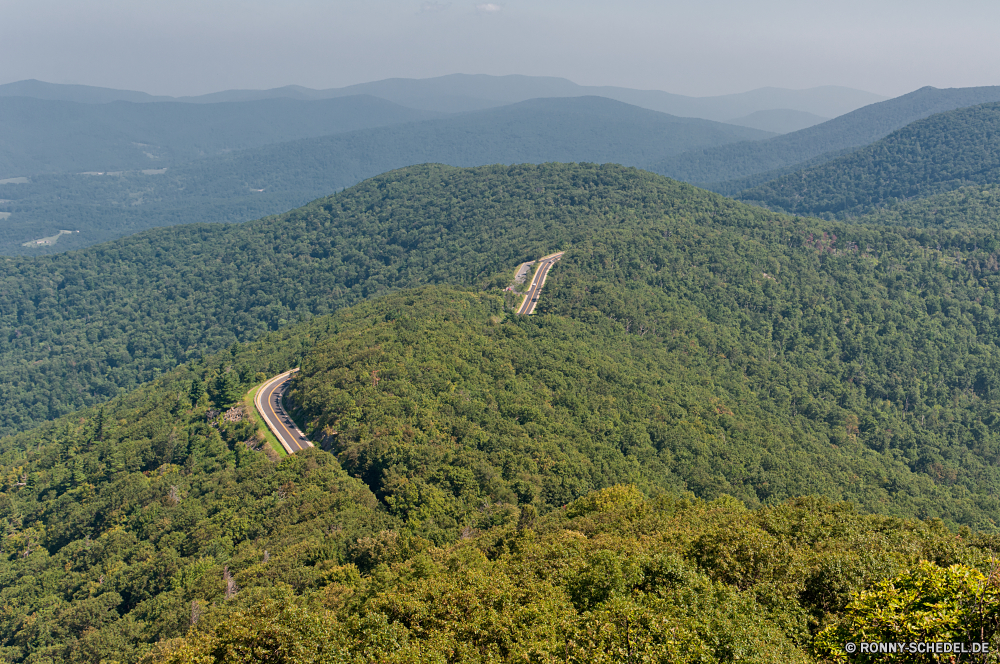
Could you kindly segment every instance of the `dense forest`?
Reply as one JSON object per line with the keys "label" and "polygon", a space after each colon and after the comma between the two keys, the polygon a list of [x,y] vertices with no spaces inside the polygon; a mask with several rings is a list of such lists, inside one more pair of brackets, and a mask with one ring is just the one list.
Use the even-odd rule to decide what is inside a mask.
{"label": "dense forest", "polygon": [[[942,225],[930,209],[906,208],[909,219],[853,223],[798,218],[747,205],[645,172],[613,165],[549,164],[468,168],[426,165],[391,172],[283,215],[244,224],[177,226],[58,256],[0,260],[0,345],[6,438],[0,439],[0,518],[3,522],[0,658],[18,662],[149,661],[318,661],[843,661],[842,644],[852,638],[968,640],[997,631],[1000,458],[1000,243],[988,218],[994,191],[980,186],[945,194],[966,221]],[[279,458],[245,405],[265,378],[299,365],[288,400],[293,416],[319,447]],[[551,273],[535,316],[515,316],[516,295],[505,290],[518,264],[559,249],[567,252]]]}
{"label": "dense forest", "polygon": [[652,171],[685,181],[726,191],[734,190],[733,180],[742,181],[753,176],[801,165],[810,160],[827,160],[847,149],[865,146],[909,124],[933,114],[973,105],[1000,101],[1000,87],[987,87],[948,89],[925,87],[908,94],[861,108],[821,124],[767,140],[737,143],[719,147],[693,150],[646,166]]}
{"label": "dense forest", "polygon": [[[82,231],[48,250],[63,251],[99,243],[154,227],[203,221],[222,222],[245,221],[285,211],[378,174],[419,163],[437,162],[460,166],[561,161],[610,162],[639,166],[691,149],[769,137],[771,133],[707,120],[677,117],[598,97],[536,99],[508,106],[432,120],[318,136],[218,154],[228,133],[222,132],[212,140],[177,142],[216,155],[178,164],[168,158],[148,160],[143,169],[170,167],[153,175],[139,171],[101,175],[41,174],[22,184],[0,185],[0,210],[12,213],[0,230],[0,254],[38,254],[39,248],[25,248],[20,245],[63,229]],[[370,99],[372,126],[391,115]],[[342,109],[342,124],[358,120],[345,111],[363,114],[364,105],[356,101],[351,109]],[[211,108],[219,105],[172,104],[180,108]],[[115,170],[100,166],[79,169],[91,171]],[[262,112],[250,119],[265,121],[269,117]],[[126,142],[128,150],[140,152],[132,143]],[[269,104],[294,103],[287,100],[274,100]],[[137,109],[162,105],[136,105]],[[312,126],[303,122],[302,133]],[[19,170],[13,175],[31,175]]]}
{"label": "dense forest", "polygon": [[905,201],[896,200],[853,219],[861,224],[919,227],[946,229],[981,229],[1000,230],[1000,184],[990,184],[969,186],[920,199]]}
{"label": "dense forest", "polygon": [[898,202],[923,198],[972,185],[996,184],[1000,177],[1000,105],[995,103],[970,107],[935,115],[910,125],[869,146],[823,164],[789,174],[776,180],[738,194],[738,198],[793,213],[841,217],[857,215]]}
{"label": "dense forest", "polygon": [[8,405],[0,430],[22,429],[136,386],[187,360],[280,327],[397,288],[428,283],[482,284],[506,274],[513,266],[584,238],[593,230],[609,225],[635,225],[659,218],[675,207],[693,210],[704,201],[717,199],[735,214],[768,214],[641,171],[614,166],[547,165],[461,169],[426,165],[391,173],[284,215],[240,225],[191,225],[157,230],[82,251],[35,259],[10,258],[0,261],[0,288],[4,307],[0,314],[0,394]]}
{"label": "dense forest", "polygon": [[[829,477],[850,497],[876,497],[874,483],[891,475],[934,495],[934,483],[898,467],[896,451],[873,449],[866,433],[836,447],[794,436],[795,418],[733,399],[696,370],[718,354],[674,336],[679,351],[655,333],[639,334],[626,322],[576,319],[557,314],[515,317],[503,291],[474,292],[427,286],[386,296],[280,331],[185,365],[121,398],[0,441],[4,542],[0,656],[15,662],[163,661],[167,662],[514,661],[717,661],[786,662],[823,660],[856,635],[888,639],[917,628],[928,638],[971,639],[997,631],[998,615],[976,613],[976,602],[998,593],[991,567],[996,535],[950,530],[938,519],[919,521],[874,515],[828,498],[784,498],[782,487]],[[241,395],[266,377],[299,363],[303,368],[292,398],[299,419],[325,446],[277,460],[241,405]],[[771,494],[749,507],[707,480],[720,460],[750,464],[739,475]],[[933,605],[933,620],[913,600],[890,616],[871,607],[914,588],[927,605],[936,600],[922,588],[930,582],[956,590],[949,606]],[[944,511],[974,510],[946,489],[936,493]],[[905,513],[915,507],[885,492],[873,506]]]}
{"label": "dense forest", "polygon": [[[431,283],[506,285],[512,266],[559,248],[587,251],[593,241],[611,242],[580,274],[583,294],[601,285],[606,298],[587,295],[588,306],[648,328],[666,316],[665,303],[708,319],[721,335],[746,346],[745,357],[774,357],[774,362],[830,373],[829,381],[864,387],[864,399],[912,426],[921,409],[968,399],[985,410],[960,426],[970,433],[980,416],[988,420],[995,352],[996,242],[986,231],[894,230],[788,218],[621,166],[549,165],[464,169],[426,165],[388,174],[283,216],[237,226],[192,226],[158,230],[97,248],[41,259],[8,259],[0,264],[5,305],[0,322],[6,431],[22,429],[87,404],[95,404],[201,355],[396,288]],[[830,419],[862,414],[839,395],[825,396],[815,404]],[[806,403],[797,390],[814,395],[825,382],[812,375],[793,389],[786,381],[787,399],[802,411]],[[897,444],[907,427],[887,426]],[[574,274],[581,262],[568,262],[560,274]],[[555,273],[552,288],[558,296],[563,282]],[[845,411],[828,411],[833,402]]]}

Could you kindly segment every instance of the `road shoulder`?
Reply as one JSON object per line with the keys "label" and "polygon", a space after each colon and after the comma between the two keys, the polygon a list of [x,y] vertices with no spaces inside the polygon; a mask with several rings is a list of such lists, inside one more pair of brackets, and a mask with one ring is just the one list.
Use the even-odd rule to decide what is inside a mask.
{"label": "road shoulder", "polygon": [[258,427],[258,430],[262,432],[268,445],[280,458],[288,455],[287,451],[281,444],[271,431],[258,410],[256,403],[256,397],[260,389],[269,381],[266,381],[253,388],[244,395],[243,402],[249,412],[251,412]]}

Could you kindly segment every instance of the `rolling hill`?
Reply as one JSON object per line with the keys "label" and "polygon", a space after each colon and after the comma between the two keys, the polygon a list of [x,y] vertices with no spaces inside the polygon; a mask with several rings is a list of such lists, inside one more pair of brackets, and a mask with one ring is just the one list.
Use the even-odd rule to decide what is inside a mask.
{"label": "rolling hill", "polygon": [[[934,634],[996,633],[1000,619],[981,609],[997,591],[987,580],[997,542],[1000,381],[1000,244],[993,229],[902,228],[789,217],[645,172],[615,165],[548,164],[463,168],[427,164],[390,172],[291,212],[244,224],[175,226],[58,256],[0,259],[0,383],[7,437],[0,439],[0,516],[6,529],[0,561],[0,657],[10,661],[238,662],[277,652],[290,661],[415,661],[445,652],[476,660],[600,661],[612,648],[652,659],[778,662],[828,661],[860,621],[886,640],[912,623]],[[288,402],[294,418],[321,447],[278,460],[242,403],[265,378],[300,365]],[[557,249],[567,252],[549,277],[536,316],[515,316],[516,296],[504,290],[519,263]],[[940,620],[905,609],[926,596]],[[968,602],[940,604],[940,587]]]}
{"label": "rolling hill", "polygon": [[764,141],[744,143],[692,151],[682,155],[667,158],[648,167],[652,171],[677,179],[731,192],[733,188],[727,182],[789,168],[812,159],[835,156],[842,151],[867,145],[915,121],[934,114],[969,106],[1000,101],[1000,87],[941,89],[925,87],[906,95],[867,106],[820,124]]}
{"label": "rolling hill", "polygon": [[[823,490],[842,497],[843,482],[806,469],[839,448],[851,459],[873,458],[890,465],[850,495],[859,503],[912,515],[931,513],[990,529],[988,496],[976,493],[993,471],[992,407],[997,397],[994,319],[997,295],[996,240],[987,232],[908,231],[788,218],[636,170],[616,166],[524,165],[467,169],[425,165],[387,174],[291,213],[241,225],[196,225],[156,230],[83,251],[37,259],[7,259],[1,264],[5,308],[0,319],[4,429],[18,430],[119,393],[193,358],[395,289],[429,283],[504,286],[516,264],[562,247],[570,251],[550,278],[550,299],[540,305],[541,313],[564,317],[571,349],[598,331],[634,348],[634,360],[618,357],[617,388],[643,395],[660,389],[653,378],[635,383],[648,361],[684,379],[676,394],[699,393],[696,403],[716,403],[689,433],[709,447],[686,458],[685,486],[707,496],[726,492],[752,502]],[[747,451],[722,464],[709,451],[725,434],[730,446],[745,443]],[[798,459],[804,466],[753,479],[777,459]],[[647,429],[628,445],[653,445],[668,432]],[[333,424],[325,408],[310,413],[317,435]],[[727,428],[727,411],[744,412],[747,429]],[[608,417],[646,419],[646,405]],[[917,483],[905,489],[896,480],[905,469]],[[762,461],[761,436],[777,445]],[[583,400],[573,407],[579,416],[597,406]],[[709,420],[718,438],[698,439]],[[520,421],[536,420],[548,411],[528,411]],[[626,473],[614,481],[640,481]],[[577,478],[582,491],[595,485]]]}
{"label": "rolling hill", "polygon": [[[110,658],[129,662],[254,661],[277,651],[291,661],[422,661],[437,653],[491,654],[494,662],[572,656],[596,662],[612,647],[662,658],[773,663],[823,661],[857,618],[888,631],[915,620],[924,630],[954,629],[954,611],[972,636],[996,631],[996,620],[977,611],[980,584],[964,609],[938,601],[949,578],[985,579],[998,538],[963,527],[958,536],[938,519],[900,519],[884,513],[915,511],[990,528],[997,498],[964,489],[973,476],[986,480],[991,464],[969,449],[961,472],[910,470],[905,445],[878,450],[881,431],[839,435],[820,413],[789,409],[778,395],[756,389],[775,369],[762,362],[729,367],[712,344],[712,323],[681,313],[646,331],[581,304],[578,288],[595,259],[614,272],[632,269],[631,259],[608,265],[616,245],[652,249],[665,226],[623,222],[585,247],[552,303],[584,313],[515,317],[500,290],[477,292],[441,286],[399,291],[191,362],[112,402],[0,441],[0,501],[7,527],[0,572],[10,581],[1,588],[0,655],[11,662],[67,662]],[[304,367],[291,398],[307,427],[323,446],[280,459],[266,449],[258,424],[218,385],[236,383],[235,398],[267,377],[297,363]],[[932,602],[939,618],[866,612],[856,594],[893,585]],[[685,236],[695,226],[677,217],[666,224]],[[859,506],[818,497],[816,493],[854,498]],[[935,447],[942,454],[962,454],[962,445]],[[809,490],[811,497],[784,498],[787,490]],[[744,225],[724,241],[756,227],[749,216]],[[928,426],[954,436],[952,422]],[[750,491],[750,506],[729,494]]]}
{"label": "rolling hill", "polygon": [[1000,230],[1000,184],[969,186],[920,199],[908,201],[894,201],[854,218],[860,223],[880,225],[951,229],[970,228]]}
{"label": "rolling hill", "polygon": [[[507,163],[562,161],[612,162],[639,165],[698,147],[769,136],[757,130],[698,119],[680,118],[597,97],[536,100],[442,119],[298,140],[196,160],[153,175],[137,172],[106,176],[54,175],[33,177],[29,184],[0,185],[0,210],[12,213],[0,234],[0,252],[8,254],[67,250],[101,242],[152,227],[199,221],[225,222],[242,221],[279,213],[388,170],[430,161],[460,166]],[[47,248],[21,247],[24,242],[53,235],[62,229],[80,231]]]}
{"label": "rolling hill", "polygon": [[896,202],[923,198],[971,185],[995,185],[1000,183],[1000,104],[992,103],[942,113],[914,123],[869,146],[823,164],[789,174],[779,179],[740,193],[738,198],[798,214],[844,216],[855,216]]}

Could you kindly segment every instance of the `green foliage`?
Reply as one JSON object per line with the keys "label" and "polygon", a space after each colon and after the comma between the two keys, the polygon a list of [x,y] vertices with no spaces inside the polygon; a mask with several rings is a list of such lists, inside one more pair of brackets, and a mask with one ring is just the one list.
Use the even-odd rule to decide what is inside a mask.
{"label": "green foliage", "polygon": [[0,417],[0,431],[19,430],[134,388],[181,363],[279,328],[400,287],[424,283],[482,283],[520,263],[586,236],[590,228],[659,216],[676,197],[709,195],[640,171],[613,166],[548,165],[462,169],[426,165],[387,175],[282,216],[237,226],[199,225],[162,229],[79,252],[50,257],[0,260],[0,397],[8,407]]}
{"label": "green foliage", "polygon": [[[229,228],[177,228],[66,256],[3,262],[7,309],[1,312],[10,404],[28,403],[63,397],[110,368],[107,386],[156,379],[126,395],[0,441],[1,578],[0,657],[18,661],[262,659],[263,650],[324,661],[586,661],[592,660],[809,662],[816,633],[849,620],[888,579],[920,579],[920,561],[989,573],[997,526],[998,307],[1000,279],[995,239],[982,229],[894,229],[789,218],[620,166],[550,166],[470,169],[424,166],[393,173],[280,218]],[[258,382],[296,365],[292,417],[324,447],[273,461],[259,451],[258,425],[228,406]],[[515,317],[502,291],[515,264],[561,248],[568,250],[549,278],[536,316]]]}
{"label": "green foliage", "polygon": [[[497,294],[476,295],[441,287],[399,293],[354,307],[334,317],[335,336],[316,345],[303,359],[289,395],[307,432],[336,455],[345,469],[365,482],[395,516],[440,544],[457,536],[463,529],[488,527],[496,519],[511,519],[509,506],[530,501],[542,512],[566,504],[595,489],[630,482],[647,492],[689,490],[707,499],[729,494],[754,506],[808,493],[853,500],[866,510],[912,516],[932,516],[994,532],[995,498],[975,492],[996,472],[985,459],[995,440],[967,414],[966,426],[982,437],[981,460],[939,443],[938,424],[920,426],[913,415],[885,408],[882,394],[839,378],[840,361],[809,363],[821,390],[794,396],[782,386],[807,381],[791,359],[764,350],[691,312],[643,307],[635,312],[634,333],[596,314],[576,314],[591,321],[558,316],[510,317]],[[600,301],[575,302],[576,277],[586,270],[586,258],[572,250],[553,273],[546,307],[583,311]],[[927,452],[932,444],[963,464],[931,466]],[[962,405],[975,416],[989,417],[992,396]],[[884,430],[899,427],[915,447],[893,447]],[[893,365],[870,368],[872,377],[905,369]],[[640,334],[644,325],[643,310],[656,319],[657,328]],[[591,500],[627,501],[630,497],[595,494]],[[628,301],[641,303],[645,292],[636,286]],[[963,425],[953,420],[945,431],[959,432]],[[917,413],[934,406],[912,401]],[[733,365],[732,357],[745,357],[746,365]],[[602,509],[585,501],[578,509]],[[661,265],[686,266],[665,258]],[[712,289],[694,286],[706,296]]]}
{"label": "green foliage", "polygon": [[1000,104],[992,103],[942,113],[911,124],[869,146],[821,165],[795,172],[766,184],[740,193],[738,198],[793,213],[841,217],[857,215],[899,202],[922,198],[974,184],[994,184],[1000,177]]}
{"label": "green foliage", "polygon": [[1000,229],[1000,186],[993,184],[963,187],[956,190],[911,201],[895,201],[871,211],[857,218],[857,223],[874,226],[903,226],[936,229],[988,229],[994,231]]}
{"label": "green foliage", "polygon": [[[475,524],[471,511],[481,500],[555,507],[608,484],[635,483],[645,491],[687,489],[707,498],[729,493],[753,506],[811,492],[856,501],[866,510],[941,519],[986,530],[996,529],[996,384],[997,249],[982,231],[886,230],[781,217],[634,170],[612,167],[550,165],[472,169],[421,166],[385,176],[283,217],[232,228],[169,229],[102,248],[38,261],[10,260],[4,286],[13,297],[5,317],[9,420],[22,426],[155,375],[183,359],[346,304],[420,280],[506,286],[512,266],[557,248],[572,248],[549,279],[539,317],[511,320],[499,298],[427,290],[411,304],[397,296],[340,321],[345,342],[330,341],[306,360],[300,404],[304,422],[405,521],[437,523],[443,538]],[[230,363],[243,385],[249,387],[257,370]],[[163,237],[189,251],[162,252]],[[198,377],[215,391],[215,374]],[[273,375],[296,363],[272,363]],[[214,391],[217,407],[230,402]]]}
{"label": "green foliage", "polygon": [[[0,601],[7,608],[0,620],[0,658],[12,661],[136,661],[158,639],[177,636],[214,603],[256,602],[272,593],[299,592],[332,575],[319,561],[350,563],[362,537],[397,526],[364,485],[345,475],[331,456],[319,451],[288,457],[278,465],[261,452],[256,423],[235,410],[225,419],[204,394],[192,405],[190,389],[218,375],[247,376],[248,381],[295,363],[310,335],[326,329],[300,329],[294,339],[280,333],[269,338],[268,345],[235,346],[204,362],[187,366],[111,403],[2,441],[0,456],[0,575],[4,580]],[[234,574],[238,590],[232,599],[224,580],[228,569]]]}
{"label": "green foliage", "polygon": [[[381,564],[371,575],[333,581],[324,588],[249,611],[217,611],[181,639],[163,643],[148,661],[182,663],[213,656],[224,662],[227,653],[267,644],[270,652],[286,652],[300,643],[315,644],[327,661],[582,662],[810,662],[829,637],[824,626],[850,620],[858,603],[845,596],[832,605],[821,591],[831,589],[830,569],[854,569],[854,574],[836,575],[854,597],[889,586],[892,580],[921,574],[930,559],[941,565],[960,564],[974,576],[980,567],[989,568],[988,541],[963,542],[939,525],[856,514],[843,505],[807,498],[752,512],[731,499],[709,503],[669,497],[638,502],[632,488],[612,488],[543,517],[532,530],[508,524],[494,527],[475,537],[441,548],[427,548]],[[726,580],[732,565],[757,565],[756,543],[763,534],[784,551],[783,564],[738,585]],[[699,555],[703,543],[723,539],[733,542],[734,556],[725,564]],[[247,655],[244,661],[271,661]]]}
{"label": "green foliage", "polygon": [[[0,599],[9,608],[0,624],[0,655],[14,661],[265,661],[265,651],[284,661],[517,661],[524,656],[540,661],[807,661],[812,635],[838,619],[855,595],[926,560],[987,570],[995,539],[982,535],[959,539],[938,521],[917,522],[870,515],[821,499],[793,499],[753,511],[726,494],[711,502],[677,497],[685,485],[711,497],[720,485],[740,487],[738,466],[783,435],[779,424],[734,400],[732,409],[687,366],[669,363],[676,351],[655,352],[662,338],[628,333],[619,325],[546,315],[514,318],[497,291],[476,294],[442,286],[389,295],[187,364],[121,399],[2,441],[0,460],[4,537]],[[191,385],[241,375],[241,390],[261,377],[301,364],[292,395],[298,420],[339,454],[340,460],[318,448],[274,462],[259,451],[253,422],[226,422],[203,396],[191,404]],[[812,459],[813,476],[851,496],[850,477],[865,477],[879,457],[852,447],[839,454],[821,446],[831,471]],[[781,466],[779,459],[810,458],[802,447],[777,453],[750,486],[774,487],[803,472]],[[727,460],[714,483],[706,483],[696,453],[723,430],[729,446],[710,458]],[[938,494],[942,511],[977,515],[958,495]],[[670,436],[695,424],[707,437]],[[637,486],[612,486],[622,476]]]}
{"label": "green foliage", "polygon": [[212,396],[214,401],[221,406],[230,406],[242,398],[243,390],[238,375],[233,371],[231,367],[225,367],[215,378],[213,382],[213,391]]}
{"label": "green foliage", "polygon": [[928,662],[925,654],[907,652],[889,657],[882,655],[846,655],[843,644],[850,642],[915,643],[960,643],[971,649],[973,643],[991,643],[1000,632],[1000,581],[995,560],[989,578],[978,570],[961,564],[942,567],[927,561],[922,562],[894,578],[880,581],[871,588],[860,593],[853,599],[837,622],[824,629],[815,640],[814,649],[817,654],[832,661],[841,662],[861,661]]}

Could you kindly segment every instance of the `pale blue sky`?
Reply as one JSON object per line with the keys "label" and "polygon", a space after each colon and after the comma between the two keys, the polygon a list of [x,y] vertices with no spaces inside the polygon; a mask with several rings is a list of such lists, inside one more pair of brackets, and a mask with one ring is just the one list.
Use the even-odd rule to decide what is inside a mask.
{"label": "pale blue sky", "polygon": [[767,86],[803,88],[821,85],[843,85],[888,95],[901,94],[921,86],[954,87],[1000,84],[1000,3],[975,0],[953,3],[923,0],[768,0],[764,2],[705,0],[698,2],[523,0],[472,2],[409,0],[174,0],[155,2],[148,0],[8,0],[0,5],[0,84],[28,78],[141,90],[155,94],[186,95],[235,88],[265,88],[291,84],[328,88],[391,77],[426,77],[454,73],[520,74],[562,76],[581,84],[652,88],[693,95],[723,94]]}

